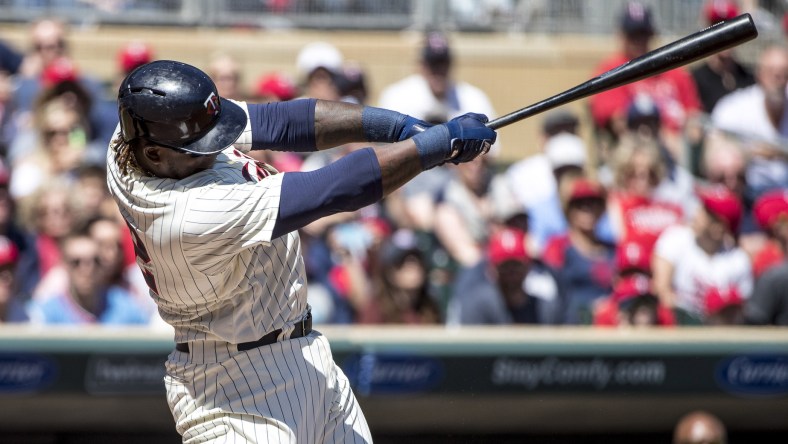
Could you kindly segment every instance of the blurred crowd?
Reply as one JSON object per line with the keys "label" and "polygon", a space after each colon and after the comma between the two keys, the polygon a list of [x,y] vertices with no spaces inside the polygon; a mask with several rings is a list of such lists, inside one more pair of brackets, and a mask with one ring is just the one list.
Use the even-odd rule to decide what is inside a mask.
{"label": "blurred crowd", "polygon": [[[752,67],[740,62],[733,50],[725,50],[689,67],[671,71],[591,97],[584,105],[589,117],[563,108],[541,115],[541,135],[528,146],[538,146],[536,154],[508,163],[501,161],[500,146],[473,162],[430,169],[375,206],[318,220],[301,231],[310,302],[317,323],[380,323],[464,325],[507,324],[645,326],[765,324],[788,325],[788,162],[788,51],[781,42],[764,46]],[[28,48],[14,48],[0,41],[0,321],[45,324],[162,324],[135,259],[134,241],[106,188],[105,153],[118,121],[115,97],[118,83],[129,71],[156,58],[155,44],[134,40],[119,50],[115,79],[100,79],[81,69],[70,56],[67,24],[44,17],[30,24]],[[258,103],[313,97],[392,109],[437,124],[470,111],[497,116],[486,92],[456,77],[458,60],[446,33],[425,32],[416,72],[384,88],[372,104],[363,61],[346,60],[339,48],[321,40],[304,46],[294,61],[296,76],[266,71],[247,91],[238,59],[217,53],[203,69],[214,79],[221,97]],[[620,47],[591,74],[597,75],[654,49],[657,27],[649,7],[633,1],[615,16]],[[251,155],[283,172],[314,170],[364,145],[349,145],[311,155],[253,150]],[[705,1],[701,15],[709,25],[738,16],[740,5],[730,0]]]}

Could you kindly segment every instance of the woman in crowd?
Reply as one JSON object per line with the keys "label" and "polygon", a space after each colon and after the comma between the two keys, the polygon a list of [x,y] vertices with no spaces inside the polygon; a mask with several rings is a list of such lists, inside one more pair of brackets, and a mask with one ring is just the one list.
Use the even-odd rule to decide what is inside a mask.
{"label": "woman in crowd", "polygon": [[655,192],[666,174],[665,166],[660,157],[659,147],[653,138],[640,136],[636,134],[627,134],[616,147],[613,159],[613,169],[614,185],[608,200],[608,208],[613,236],[619,242],[637,242],[649,256],[657,239],[666,228],[683,222],[685,216],[683,209],[676,204],[655,198]]}
{"label": "woman in crowd", "polygon": [[417,238],[414,233],[408,230],[400,230],[396,232],[381,245],[377,260],[378,267],[373,274],[373,289],[371,297],[360,315],[360,323],[432,324],[440,323],[439,309],[429,292],[427,263],[417,243]]}

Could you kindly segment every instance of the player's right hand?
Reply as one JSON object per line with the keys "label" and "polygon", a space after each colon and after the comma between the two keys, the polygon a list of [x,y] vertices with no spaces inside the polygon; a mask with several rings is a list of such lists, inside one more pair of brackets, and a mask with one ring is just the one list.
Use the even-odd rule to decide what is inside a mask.
{"label": "player's right hand", "polygon": [[451,142],[451,152],[446,160],[456,164],[470,161],[482,154],[487,153],[497,137],[496,132],[485,125],[488,119],[484,114],[468,113],[451,120],[445,124],[448,129]]}

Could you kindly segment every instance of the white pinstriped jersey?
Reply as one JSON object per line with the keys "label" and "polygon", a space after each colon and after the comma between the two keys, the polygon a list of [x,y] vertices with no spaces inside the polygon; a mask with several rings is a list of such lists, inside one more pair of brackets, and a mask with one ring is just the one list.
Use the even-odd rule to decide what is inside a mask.
{"label": "white pinstriped jersey", "polygon": [[[272,233],[278,213],[282,176],[273,169],[244,155],[251,147],[251,129],[247,112],[247,127],[236,143],[219,154],[213,167],[180,180],[158,178],[131,172],[125,176],[119,172],[112,149],[108,150],[108,186],[135,238],[137,261],[143,271],[162,318],[174,327],[176,343],[205,339],[237,343],[253,341],[280,327],[286,337],[307,309],[306,286],[298,234],[293,232],[272,240]],[[246,103],[236,102],[246,110]]]}

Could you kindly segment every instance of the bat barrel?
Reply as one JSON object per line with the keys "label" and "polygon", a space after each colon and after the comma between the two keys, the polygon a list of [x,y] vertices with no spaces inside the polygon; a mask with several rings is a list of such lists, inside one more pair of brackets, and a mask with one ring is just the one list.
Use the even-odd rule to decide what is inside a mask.
{"label": "bat barrel", "polygon": [[577,100],[643,79],[690,63],[753,39],[757,37],[758,33],[750,14],[743,14],[733,19],[718,23],[710,27],[692,34],[662,47],[658,48],[559,94],[491,121],[486,124],[490,129],[496,129]]}

